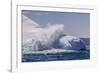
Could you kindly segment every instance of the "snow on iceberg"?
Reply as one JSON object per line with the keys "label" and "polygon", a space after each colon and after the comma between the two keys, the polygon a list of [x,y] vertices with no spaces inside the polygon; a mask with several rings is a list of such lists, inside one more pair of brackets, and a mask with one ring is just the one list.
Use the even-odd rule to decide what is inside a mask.
{"label": "snow on iceberg", "polygon": [[66,49],[79,50],[85,50],[86,48],[84,42],[79,38],[72,36],[65,36],[59,39],[59,43],[62,48]]}

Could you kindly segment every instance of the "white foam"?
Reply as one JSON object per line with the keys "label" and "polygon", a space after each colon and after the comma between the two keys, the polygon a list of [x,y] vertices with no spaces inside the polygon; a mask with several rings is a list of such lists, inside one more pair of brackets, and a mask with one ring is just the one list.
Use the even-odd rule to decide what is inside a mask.
{"label": "white foam", "polygon": [[57,49],[53,48],[51,49],[49,49],[41,51],[29,51],[25,52],[23,51],[24,54],[31,54],[29,53],[34,54],[49,54],[62,53],[79,53],[80,51],[73,50],[69,50],[58,48],[60,49],[55,48]]}

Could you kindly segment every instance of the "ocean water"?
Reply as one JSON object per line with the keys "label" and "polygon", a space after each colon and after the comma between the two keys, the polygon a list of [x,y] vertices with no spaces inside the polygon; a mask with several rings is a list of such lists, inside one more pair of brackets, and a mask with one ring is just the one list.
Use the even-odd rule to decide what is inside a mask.
{"label": "ocean water", "polygon": [[59,53],[55,53],[41,54],[31,54],[33,53],[27,54],[22,54],[22,62],[40,62],[43,61],[41,62],[50,61],[56,61],[67,60],[65,61],[70,60],[81,60],[90,59],[90,51],[88,50],[82,50],[78,52],[67,52]]}

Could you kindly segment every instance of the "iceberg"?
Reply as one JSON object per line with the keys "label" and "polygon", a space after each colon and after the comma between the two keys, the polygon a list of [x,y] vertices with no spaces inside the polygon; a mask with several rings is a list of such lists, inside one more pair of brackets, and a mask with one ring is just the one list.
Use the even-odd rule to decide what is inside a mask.
{"label": "iceberg", "polygon": [[83,41],[79,38],[72,36],[65,36],[59,39],[59,43],[62,48],[66,49],[79,50],[85,50],[86,48],[86,47]]}

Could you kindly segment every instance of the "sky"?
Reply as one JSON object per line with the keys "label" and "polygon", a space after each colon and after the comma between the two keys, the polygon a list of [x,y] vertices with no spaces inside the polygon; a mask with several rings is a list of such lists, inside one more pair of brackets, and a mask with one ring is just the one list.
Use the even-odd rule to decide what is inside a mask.
{"label": "sky", "polygon": [[88,13],[82,13],[68,12],[56,12],[44,11],[40,11],[26,10],[22,10],[22,14],[26,16],[32,20],[39,24],[43,27],[44,27],[49,24],[53,24],[51,25],[58,24],[63,24],[64,25],[64,29],[66,34],[69,35],[80,37],[89,37],[90,35],[90,14]]}

